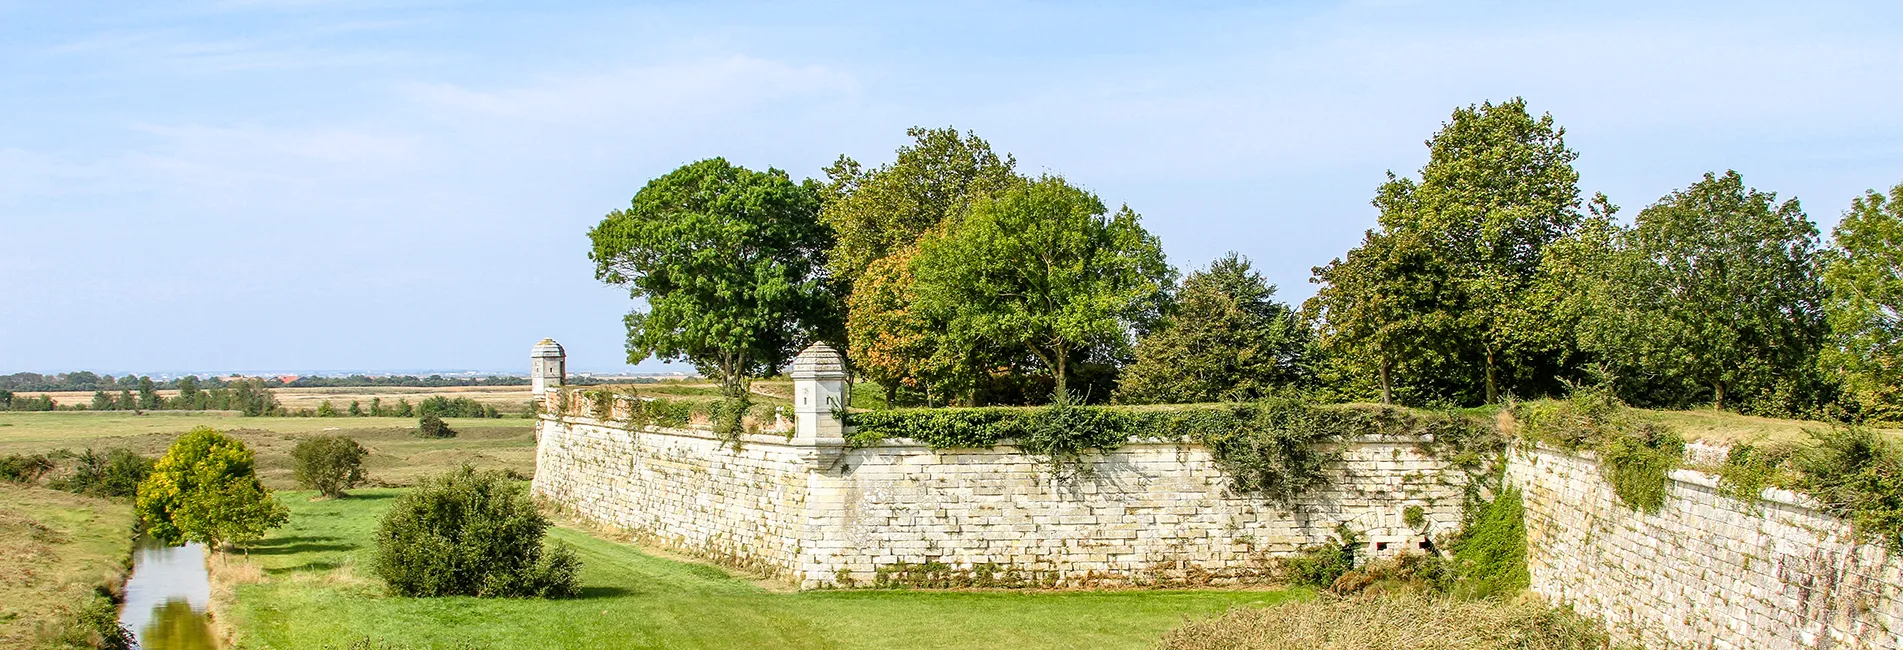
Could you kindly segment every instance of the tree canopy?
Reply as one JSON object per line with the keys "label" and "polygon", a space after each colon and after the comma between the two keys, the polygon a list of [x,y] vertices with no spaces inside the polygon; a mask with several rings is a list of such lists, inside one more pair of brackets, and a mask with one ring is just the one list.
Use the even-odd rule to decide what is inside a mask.
{"label": "tree canopy", "polygon": [[[1746,187],[1735,170],[1721,176],[1707,173],[1702,180],[1643,209],[1622,239],[1608,278],[1605,300],[1582,335],[1582,344],[1611,365],[1622,397],[1639,404],[1679,406],[1702,402],[1734,407],[1743,401],[1785,402],[1809,391],[1799,383],[1806,381],[1827,331],[1822,310],[1826,290],[1819,276],[1818,232],[1795,200],[1777,202],[1775,194]],[[1781,410],[1766,403],[1757,410]]]}
{"label": "tree canopy", "polygon": [[854,281],[876,261],[912,246],[920,236],[950,216],[962,212],[976,196],[1006,188],[1014,179],[1015,159],[995,154],[988,143],[969,131],[961,136],[955,128],[932,129],[917,126],[906,130],[913,143],[898,149],[895,161],[870,170],[843,154],[827,171],[830,197],[819,217],[832,231],[836,239],[828,261],[834,274],[846,282]]}
{"label": "tree canopy", "polygon": [[1826,365],[1835,372],[1868,416],[1887,421],[1903,420],[1903,182],[1891,188],[1888,197],[1873,190],[1855,200],[1833,232],[1834,245],[1827,254],[1829,262],[1823,277],[1830,296],[1826,311],[1834,337],[1825,354]]}
{"label": "tree canopy", "polygon": [[240,543],[261,538],[266,530],[283,525],[288,519],[288,511],[256,478],[254,454],[240,441],[207,427],[198,427],[178,437],[139,487],[135,506],[150,536],[171,545],[193,540],[215,548],[227,543]]}
{"label": "tree canopy", "polygon": [[1140,225],[1140,217],[1126,206],[1110,215],[1099,197],[1048,174],[976,200],[968,214],[922,240],[915,266],[918,300],[925,313],[939,315],[953,330],[992,344],[1024,345],[1052,375],[1057,394],[1064,394],[1073,357],[1099,346],[1127,347],[1134,325],[1154,316],[1164,300],[1173,276],[1157,239]]}
{"label": "tree canopy", "polygon": [[1292,386],[1306,378],[1303,355],[1309,343],[1308,331],[1287,304],[1274,300],[1276,289],[1243,257],[1233,252],[1211,263],[1208,269],[1191,273],[1184,281],[1171,314],[1159,327],[1137,340],[1134,362],[1125,368],[1116,392],[1118,401],[1128,403],[1181,403],[1255,399],[1269,394],[1276,387]]}
{"label": "tree canopy", "polygon": [[1450,120],[1428,141],[1429,157],[1417,180],[1390,174],[1372,202],[1380,211],[1380,228],[1369,233],[1361,247],[1315,272],[1315,281],[1322,285],[1310,309],[1333,352],[1363,358],[1357,365],[1380,372],[1385,400],[1391,389],[1390,375],[1397,370],[1410,373],[1409,383],[1449,400],[1494,402],[1505,388],[1538,393],[1554,372],[1551,351],[1541,346],[1552,323],[1528,307],[1548,245],[1570,233],[1581,219],[1577,175],[1571,165],[1578,155],[1565,145],[1564,132],[1548,114],[1533,118],[1522,98],[1497,104],[1487,103],[1455,110]]}
{"label": "tree canopy", "polygon": [[651,357],[691,361],[704,374],[720,378],[730,398],[744,395],[746,378],[774,372],[801,346],[814,339],[839,340],[842,309],[825,273],[825,251],[833,244],[829,230],[817,220],[821,189],[816,182],[795,183],[780,169],[757,172],[714,158],[688,164],[648,183],[635,195],[629,208],[609,213],[590,233],[598,280],[627,287],[634,298],[646,300],[646,311],[638,308],[626,316],[628,361],[633,364]]}

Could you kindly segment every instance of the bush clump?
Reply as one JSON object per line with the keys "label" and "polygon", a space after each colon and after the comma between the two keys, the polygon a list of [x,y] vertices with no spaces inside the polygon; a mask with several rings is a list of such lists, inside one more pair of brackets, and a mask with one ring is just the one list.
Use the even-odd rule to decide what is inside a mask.
{"label": "bush clump", "polygon": [[1355,568],[1357,552],[1363,543],[1362,537],[1345,524],[1340,524],[1329,542],[1303,549],[1299,554],[1281,559],[1280,566],[1285,580],[1293,584],[1325,589],[1334,585],[1337,580]]}
{"label": "bush clump", "polygon": [[343,497],[347,489],[357,486],[364,481],[362,462],[368,452],[359,443],[345,436],[320,436],[301,440],[292,451],[295,479],[306,488],[317,490],[322,496]]}
{"label": "bush clump", "polygon": [[1169,650],[1547,650],[1599,650],[1610,645],[1602,626],[1569,610],[1555,609],[1533,598],[1466,601],[1433,596],[1404,594],[1372,598],[1320,598],[1315,601],[1233,609],[1217,617],[1188,623],[1166,634],[1159,647]]}
{"label": "bush clump", "polygon": [[53,482],[52,488],[98,497],[131,497],[136,495],[139,485],[153,472],[155,461],[124,448],[115,448],[102,455],[90,449],[75,456],[73,470],[69,476]]}
{"label": "bush clump", "polygon": [[1516,405],[1512,413],[1520,436],[1526,439],[1555,445],[1566,450],[1590,450],[1597,453],[1600,469],[1622,503],[1636,511],[1656,513],[1665,503],[1669,473],[1683,462],[1685,442],[1676,432],[1625,407],[1611,392],[1601,388],[1579,387],[1566,400],[1545,400]]}
{"label": "bush clump", "polygon": [[1525,529],[1523,496],[1518,489],[1507,488],[1503,490],[1492,500],[1475,512],[1463,530],[1449,545],[1452,550],[1452,560],[1446,587],[1454,595],[1470,598],[1479,598],[1516,593],[1531,584],[1526,562],[1527,542]]}
{"label": "bush clump", "polygon": [[0,458],[0,480],[14,483],[29,484],[35,483],[54,470],[56,466],[52,459],[44,454],[13,454]]}
{"label": "bush clump", "polygon": [[1877,541],[1894,552],[1903,552],[1903,454],[1894,443],[1867,429],[1856,427],[1845,427],[1813,432],[1814,446],[1796,454],[1793,459],[1796,469],[1795,487],[1813,496],[1829,511],[1850,521],[1860,536]]}
{"label": "bush clump", "polygon": [[425,479],[421,485],[398,499],[380,523],[375,571],[398,595],[426,597],[461,595],[485,597],[570,597],[579,593],[579,560],[570,548],[560,543],[545,549],[542,542],[549,524],[520,486],[501,471],[478,471],[466,464],[459,469]]}
{"label": "bush clump", "polygon": [[457,432],[450,428],[440,417],[433,413],[429,413],[419,417],[419,425],[415,432],[418,437],[429,438],[451,438],[456,436]]}

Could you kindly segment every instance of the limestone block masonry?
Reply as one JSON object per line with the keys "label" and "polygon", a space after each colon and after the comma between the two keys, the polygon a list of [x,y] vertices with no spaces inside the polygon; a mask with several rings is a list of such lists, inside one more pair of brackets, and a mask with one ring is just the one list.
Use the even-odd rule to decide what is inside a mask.
{"label": "limestone block masonry", "polygon": [[[968,576],[1016,576],[1004,582],[1024,586],[1155,586],[1247,583],[1269,579],[1270,560],[1328,540],[1339,523],[1370,537],[1370,553],[1395,552],[1455,530],[1461,514],[1464,475],[1423,452],[1420,440],[1365,438],[1338,443],[1342,456],[1327,485],[1290,508],[1227,489],[1228,479],[1202,446],[1135,441],[1095,458],[1092,477],[1055,482],[1047,465],[1013,447],[937,451],[903,438],[864,448],[848,448],[834,410],[844,374],[835,351],[816,345],[793,363],[796,423],[785,435],[749,434],[731,446],[703,428],[633,427],[616,408],[598,420],[586,394],[551,390],[537,424],[536,494],[602,524],[634,532],[646,540],[789,580],[803,588],[867,585],[920,565]],[[1797,494],[1771,489],[1755,504],[1721,497],[1712,478],[1686,469],[1672,473],[1665,507],[1656,514],[1639,514],[1621,505],[1591,456],[1533,447],[1510,453],[1505,478],[1524,492],[1531,590],[1607,623],[1616,634],[1650,648],[1903,649],[1903,559],[1855,539],[1849,526]],[[1419,530],[1407,527],[1404,514],[1411,505],[1423,509]],[[1722,458],[1722,450],[1704,449],[1701,458]]]}
{"label": "limestone block masonry", "polygon": [[1664,507],[1656,514],[1640,514],[1620,504],[1592,458],[1544,448],[1520,449],[1509,460],[1506,479],[1524,492],[1531,590],[1605,622],[1617,634],[1650,648],[1903,649],[1903,561],[1875,545],[1856,542],[1847,523],[1819,510],[1810,499],[1782,490],[1767,489],[1755,505],[1720,496],[1714,479],[1697,471],[1679,470],[1672,474]]}
{"label": "limestone block masonry", "polygon": [[[1329,487],[1308,496],[1292,509],[1252,495],[1234,494],[1208,451],[1196,445],[1134,442],[1096,458],[1091,477],[1054,482],[1049,466],[1012,447],[936,451],[903,438],[856,450],[846,447],[830,402],[844,377],[833,350],[815,347],[794,362],[796,428],[788,435],[746,435],[736,449],[703,429],[642,427],[595,419],[586,393],[553,394],[539,420],[534,492],[589,519],[632,532],[648,540],[789,579],[805,588],[876,584],[882,569],[929,564],[953,572],[1010,574],[1025,585],[1070,586],[1229,584],[1267,580],[1270,560],[1329,540],[1340,523],[1372,539],[1369,551],[1392,554],[1458,527],[1465,476],[1422,452],[1420,439],[1365,439],[1341,443],[1343,461],[1334,465]],[[1422,508],[1418,531],[1403,522],[1409,506]]]}

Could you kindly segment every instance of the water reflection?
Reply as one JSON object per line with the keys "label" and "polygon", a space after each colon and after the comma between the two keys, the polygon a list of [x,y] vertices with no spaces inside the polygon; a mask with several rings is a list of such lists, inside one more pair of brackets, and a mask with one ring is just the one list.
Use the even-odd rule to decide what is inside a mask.
{"label": "water reflection", "polygon": [[154,608],[150,611],[151,622],[137,632],[141,650],[212,650],[216,648],[210,628],[202,609],[194,609],[186,599],[176,599]]}
{"label": "water reflection", "polygon": [[216,646],[211,634],[205,613],[211,592],[203,547],[196,543],[178,547],[169,547],[143,542],[134,555],[133,570],[125,589],[126,602],[121,611],[120,622],[135,633],[142,650],[215,650]]}

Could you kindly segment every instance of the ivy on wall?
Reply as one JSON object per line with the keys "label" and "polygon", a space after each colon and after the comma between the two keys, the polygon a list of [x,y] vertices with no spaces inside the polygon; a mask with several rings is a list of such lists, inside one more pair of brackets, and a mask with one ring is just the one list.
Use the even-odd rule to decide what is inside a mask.
{"label": "ivy on wall", "polygon": [[845,414],[849,446],[873,446],[886,439],[908,438],[938,450],[966,448],[985,449],[1010,443],[1047,460],[1059,478],[1088,473],[1090,454],[1110,451],[1130,441],[1189,442],[1206,446],[1237,492],[1255,493],[1286,504],[1326,484],[1325,466],[1341,458],[1335,442],[1364,435],[1417,439],[1426,452],[1440,457],[1478,459],[1495,457],[1503,444],[1490,424],[1473,416],[1364,405],[1321,406],[1290,398],[1271,398],[1256,402],[1194,405],[1179,407],[1080,406],[1064,401],[1040,408],[938,408],[853,412]]}

